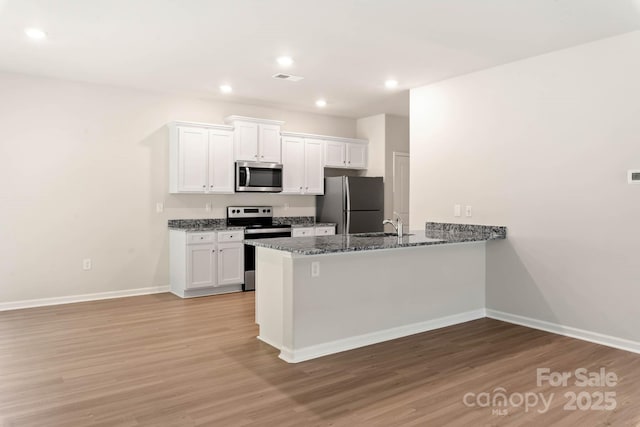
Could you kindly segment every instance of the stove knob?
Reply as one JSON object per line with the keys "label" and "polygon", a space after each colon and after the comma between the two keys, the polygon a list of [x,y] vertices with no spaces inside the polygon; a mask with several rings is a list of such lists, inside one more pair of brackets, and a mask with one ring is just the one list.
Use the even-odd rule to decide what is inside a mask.
{"label": "stove knob", "polygon": [[263,213],[266,213],[268,211],[265,209],[263,209]]}
{"label": "stove knob", "polygon": [[271,210],[269,209],[267,209],[267,212],[271,212]]}

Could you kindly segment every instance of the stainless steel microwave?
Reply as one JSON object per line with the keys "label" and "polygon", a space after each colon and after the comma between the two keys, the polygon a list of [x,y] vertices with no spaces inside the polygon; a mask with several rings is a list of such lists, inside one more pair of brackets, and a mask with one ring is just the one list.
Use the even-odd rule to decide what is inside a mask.
{"label": "stainless steel microwave", "polygon": [[255,162],[237,161],[235,171],[235,192],[282,192],[282,164],[263,162]]}

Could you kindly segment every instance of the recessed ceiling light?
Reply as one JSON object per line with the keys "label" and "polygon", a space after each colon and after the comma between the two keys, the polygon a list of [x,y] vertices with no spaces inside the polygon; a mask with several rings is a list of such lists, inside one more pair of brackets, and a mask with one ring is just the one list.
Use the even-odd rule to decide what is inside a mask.
{"label": "recessed ceiling light", "polygon": [[278,57],[277,60],[278,64],[285,67],[291,66],[293,64],[293,60],[291,57],[285,56],[280,56],[282,57]]}
{"label": "recessed ceiling light", "polygon": [[322,99],[320,99],[315,102],[316,106],[322,108],[326,106],[327,104],[326,100]]}
{"label": "recessed ceiling light", "polygon": [[396,80],[390,79],[385,81],[385,87],[389,89],[392,89],[397,87],[398,85],[398,81]]}
{"label": "recessed ceiling light", "polygon": [[43,30],[36,28],[26,28],[24,31],[26,35],[32,39],[36,40],[40,40],[44,39],[48,36],[47,35]]}
{"label": "recessed ceiling light", "polygon": [[227,94],[232,92],[232,87],[229,85],[225,84],[220,86],[220,91],[223,93]]}

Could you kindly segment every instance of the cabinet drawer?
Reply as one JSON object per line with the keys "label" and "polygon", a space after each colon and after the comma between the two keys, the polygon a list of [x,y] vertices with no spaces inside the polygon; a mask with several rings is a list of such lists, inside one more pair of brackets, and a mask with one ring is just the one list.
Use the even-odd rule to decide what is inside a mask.
{"label": "cabinet drawer", "polygon": [[187,240],[187,244],[198,244],[211,243],[215,242],[215,233],[211,232],[207,233],[188,233]]}
{"label": "cabinet drawer", "polygon": [[244,233],[243,230],[234,230],[232,231],[223,231],[216,233],[218,234],[217,241],[220,242],[238,242],[242,241],[244,237]]}
{"label": "cabinet drawer", "polygon": [[299,228],[293,228],[292,231],[292,237],[314,236],[315,234],[314,228],[310,227],[303,227]]}
{"label": "cabinet drawer", "polygon": [[316,236],[327,235],[334,235],[335,233],[335,227],[327,226],[323,226],[325,227],[316,227],[315,230],[315,234]]}

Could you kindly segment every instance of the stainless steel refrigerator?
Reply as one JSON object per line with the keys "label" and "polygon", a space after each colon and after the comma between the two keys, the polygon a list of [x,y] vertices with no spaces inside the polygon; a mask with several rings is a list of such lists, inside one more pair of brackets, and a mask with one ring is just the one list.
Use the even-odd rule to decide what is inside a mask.
{"label": "stainless steel refrigerator", "polygon": [[338,176],[325,178],[325,195],[316,197],[316,221],[321,222],[337,223],[337,233],[346,233],[379,232],[383,231],[384,193],[383,177]]}

